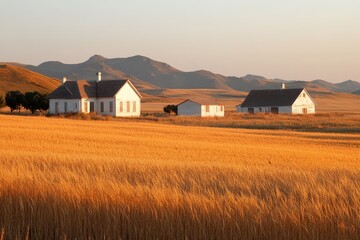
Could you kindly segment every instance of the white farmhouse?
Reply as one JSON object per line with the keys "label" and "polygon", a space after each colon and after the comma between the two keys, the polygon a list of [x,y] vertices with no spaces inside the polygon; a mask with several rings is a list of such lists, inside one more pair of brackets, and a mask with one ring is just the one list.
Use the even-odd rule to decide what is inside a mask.
{"label": "white farmhouse", "polygon": [[191,116],[212,117],[224,117],[224,105],[219,105],[212,102],[204,101],[205,100],[196,101],[188,99],[177,105],[177,115],[182,116]]}
{"label": "white farmhouse", "polygon": [[305,114],[311,114],[315,113],[315,103],[305,88],[297,89],[285,89],[283,84],[283,89],[273,90],[251,90],[250,92],[242,104],[236,106],[237,112],[252,113],[256,113],[261,112],[270,113]]}
{"label": "white farmhouse", "polygon": [[105,80],[101,81],[101,73],[98,73],[98,77],[97,81],[88,81],[84,80],[74,81],[68,81],[64,78],[61,85],[49,95],[49,114],[71,113],[69,112],[78,113],[92,113],[92,112],[103,115],[107,115],[123,117],[131,117],[140,116],[141,95],[129,80]]}

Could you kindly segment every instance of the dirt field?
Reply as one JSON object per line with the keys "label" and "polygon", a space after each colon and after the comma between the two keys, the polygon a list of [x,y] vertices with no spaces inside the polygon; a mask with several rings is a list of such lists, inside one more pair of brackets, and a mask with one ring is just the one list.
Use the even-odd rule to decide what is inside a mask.
{"label": "dirt field", "polygon": [[360,164],[359,160],[360,134],[328,133],[312,133],[276,130],[256,130],[198,127],[142,122],[136,120],[118,121],[85,121],[55,118],[0,115],[0,228],[0,239],[212,239],[357,239],[360,233]]}

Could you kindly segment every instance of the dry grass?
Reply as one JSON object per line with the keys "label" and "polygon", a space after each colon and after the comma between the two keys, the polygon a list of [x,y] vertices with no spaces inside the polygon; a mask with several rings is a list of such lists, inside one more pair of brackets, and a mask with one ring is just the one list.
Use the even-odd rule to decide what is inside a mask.
{"label": "dry grass", "polygon": [[311,133],[298,132],[197,127],[138,122],[134,120],[122,121],[78,121],[67,119],[0,115],[0,219],[0,237],[6,239],[234,239],[357,239],[360,234],[360,167],[359,158],[360,138],[358,134]]}
{"label": "dry grass", "polygon": [[0,95],[5,95],[5,93],[9,91],[18,90],[24,93],[30,91],[37,91],[43,93],[49,93],[56,89],[60,85],[60,81],[31,71],[27,69],[17,66],[0,64]]}
{"label": "dry grass", "polygon": [[[178,116],[169,116],[168,114],[160,113],[146,113],[140,118],[135,119],[141,122],[146,121],[170,124],[188,126],[218,127],[223,128],[236,128],[257,129],[290,130],[311,132],[360,133],[360,114],[356,113],[331,113],[310,115],[294,115],[280,114],[276,115],[272,114],[253,114],[255,115],[232,112],[227,112],[225,117],[215,117],[211,118]],[[134,121],[134,119],[112,118],[106,118],[109,120],[126,122],[129,121]]]}
{"label": "dry grass", "polygon": [[49,117],[74,119],[81,120],[100,120],[107,121],[130,122],[153,122],[186,126],[197,126],[208,127],[231,128],[260,129],[285,130],[291,130],[307,132],[322,132],[345,133],[360,133],[360,114],[356,113],[335,113],[300,115],[276,114],[246,114],[234,112],[227,112],[225,117],[193,117],[169,115],[165,113],[143,113],[141,117],[135,118],[119,118],[94,114],[75,113],[71,113],[63,115],[49,115]]}

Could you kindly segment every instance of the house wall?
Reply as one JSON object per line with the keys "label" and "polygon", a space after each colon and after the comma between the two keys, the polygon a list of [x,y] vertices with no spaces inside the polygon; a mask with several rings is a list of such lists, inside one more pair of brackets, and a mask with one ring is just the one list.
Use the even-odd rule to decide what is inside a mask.
{"label": "house wall", "polygon": [[[201,108],[201,116],[204,117],[215,117],[215,116],[219,117],[223,117],[224,115],[224,108],[223,106],[223,111],[221,111],[221,107],[220,105],[202,105]],[[207,112],[206,110],[207,106],[209,111]]]}
{"label": "house wall", "polygon": [[[130,83],[126,83],[118,92],[115,97],[109,98],[94,98],[72,99],[49,99],[49,113],[56,114],[56,102],[60,103],[59,104],[59,113],[64,113],[65,109],[64,104],[67,103],[67,112],[77,112],[90,113],[90,103],[93,102],[94,104],[94,112],[98,114],[106,115],[119,116],[129,117],[134,116],[140,116],[141,110],[141,99],[129,84]],[[110,101],[113,105],[113,110],[114,111],[110,112]],[[123,104],[123,111],[120,111],[120,105],[121,101]],[[104,111],[101,111],[101,101],[104,105]]]}
{"label": "house wall", "polygon": [[181,116],[201,116],[201,105],[192,101],[187,101],[178,105],[178,115]]}
{"label": "house wall", "polygon": [[[141,112],[141,100],[139,96],[138,95],[128,83],[126,83],[119,91],[115,96],[114,111],[114,116],[127,117],[136,117],[140,116]],[[121,112],[120,108],[121,102],[123,107]],[[136,105],[134,110],[134,104]],[[129,102],[129,105],[126,103]]]}
{"label": "house wall", "polygon": [[[49,99],[49,113],[52,114],[63,113],[68,112],[66,113],[75,112],[79,112],[81,108],[81,103],[80,99]],[[58,103],[58,112],[56,112],[56,103]],[[67,111],[65,111],[65,103],[67,103]]]}
{"label": "house wall", "polygon": [[307,113],[310,114],[314,114],[315,112],[315,104],[309,95],[304,89],[295,101],[292,106],[292,113],[295,114],[303,114],[303,109],[306,108]]}
{"label": "house wall", "polygon": [[[96,112],[97,114],[104,115],[108,115],[115,116],[115,98],[99,98],[95,101],[97,101],[96,106],[97,104]],[[110,103],[111,101],[113,106],[112,109],[112,113],[110,110]],[[104,107],[103,111],[101,111],[101,103],[103,103]]]}
{"label": "house wall", "polygon": [[[201,105],[195,102],[189,100],[185,102],[178,105],[178,115],[181,116],[194,116],[209,117],[214,116],[223,117],[224,115],[224,106],[222,112],[221,109],[221,105]],[[208,106],[208,112],[206,111],[207,107]]]}
{"label": "house wall", "polygon": [[[254,113],[271,113],[271,107],[265,106],[267,107],[253,107],[254,111]],[[274,107],[278,107],[279,109],[279,113],[283,113],[288,114],[292,113],[292,107],[290,106],[272,106]],[[249,107],[241,107],[240,105],[238,106],[237,107],[237,112],[249,113],[248,112]]]}
{"label": "house wall", "polygon": [[85,113],[90,113],[90,102],[94,102],[94,110],[96,113],[98,108],[97,103],[97,99],[95,98],[85,98],[81,99],[81,107],[80,112]]}

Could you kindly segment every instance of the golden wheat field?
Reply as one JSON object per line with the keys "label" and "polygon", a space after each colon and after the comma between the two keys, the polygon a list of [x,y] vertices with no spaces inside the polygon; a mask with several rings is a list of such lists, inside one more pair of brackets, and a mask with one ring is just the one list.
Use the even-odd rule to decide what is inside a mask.
{"label": "golden wheat field", "polygon": [[184,126],[134,121],[87,121],[64,119],[0,115],[0,239],[313,239],[359,239],[360,233],[360,135],[340,133],[311,133],[277,130],[254,130]]}

